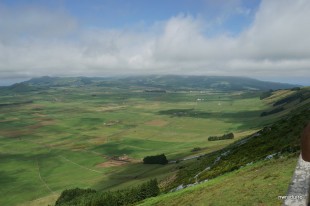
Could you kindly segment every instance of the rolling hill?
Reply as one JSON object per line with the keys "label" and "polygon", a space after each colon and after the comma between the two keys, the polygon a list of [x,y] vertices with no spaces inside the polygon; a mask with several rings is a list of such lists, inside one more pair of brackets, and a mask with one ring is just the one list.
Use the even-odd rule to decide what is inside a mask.
{"label": "rolling hill", "polygon": [[172,90],[185,90],[210,89],[226,91],[249,90],[268,90],[285,89],[299,86],[297,85],[262,81],[250,78],[240,77],[210,76],[187,76],[165,75],[163,76],[155,75],[149,76],[118,77],[101,78],[97,77],[55,77],[43,76],[45,77],[34,78],[24,82],[15,84],[9,88],[15,91],[21,91],[34,90],[51,87],[77,86],[90,86],[105,87],[128,88],[127,86],[139,88],[150,88]]}

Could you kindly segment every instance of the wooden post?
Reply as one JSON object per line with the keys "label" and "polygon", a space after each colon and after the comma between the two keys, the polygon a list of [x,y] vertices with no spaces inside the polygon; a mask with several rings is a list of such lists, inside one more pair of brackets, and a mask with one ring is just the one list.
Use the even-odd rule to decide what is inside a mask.
{"label": "wooden post", "polygon": [[308,123],[308,124],[302,133],[301,142],[302,155],[302,159],[305,161],[310,162],[310,123]]}

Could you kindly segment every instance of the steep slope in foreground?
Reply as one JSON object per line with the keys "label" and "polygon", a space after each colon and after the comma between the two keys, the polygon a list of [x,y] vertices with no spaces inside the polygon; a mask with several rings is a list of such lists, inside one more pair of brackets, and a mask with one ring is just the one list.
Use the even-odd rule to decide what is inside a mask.
{"label": "steep slope in foreground", "polygon": [[153,198],[148,199],[139,205],[144,206],[150,205],[173,206],[183,205],[212,206],[221,206],[234,205],[238,206],[243,205],[268,205],[272,206],[281,204],[281,201],[277,199],[279,195],[285,195],[288,187],[288,183],[291,179],[297,160],[296,156],[281,158],[280,159],[263,161],[245,167],[236,171],[229,173],[196,186],[187,188],[176,192],[170,193]]}

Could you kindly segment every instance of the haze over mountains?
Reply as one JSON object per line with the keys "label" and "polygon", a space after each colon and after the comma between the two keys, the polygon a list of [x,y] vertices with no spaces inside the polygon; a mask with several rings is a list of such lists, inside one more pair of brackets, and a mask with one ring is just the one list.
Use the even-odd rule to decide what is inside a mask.
{"label": "haze over mountains", "polygon": [[10,89],[17,91],[35,90],[35,89],[47,87],[78,86],[94,86],[103,87],[105,86],[119,88],[126,88],[131,87],[170,90],[209,89],[229,91],[230,90],[269,90],[284,89],[298,87],[299,85],[272,82],[262,81],[250,78],[240,77],[216,76],[188,76],[166,75],[150,75],[148,76],[115,77],[52,77],[46,76],[32,79],[10,86]]}

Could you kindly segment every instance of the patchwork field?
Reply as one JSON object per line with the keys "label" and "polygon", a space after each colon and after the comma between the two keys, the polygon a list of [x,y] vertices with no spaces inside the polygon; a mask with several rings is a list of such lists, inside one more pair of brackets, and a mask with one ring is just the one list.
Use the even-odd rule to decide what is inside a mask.
{"label": "patchwork field", "polygon": [[[176,169],[174,164],[162,165],[145,165],[140,162],[144,156],[164,153],[171,160],[198,154],[211,152],[219,149],[257,130],[265,124],[275,120],[276,116],[260,117],[261,112],[270,107],[267,100],[262,102],[259,97],[260,92],[218,92],[213,90],[197,91],[184,91],[161,93],[148,93],[140,90],[130,89],[126,90],[122,89],[66,87],[57,87],[42,91],[33,91],[25,93],[2,91],[0,98],[0,173],[0,205],[45,205],[53,203],[63,189],[78,187],[85,188],[89,187],[100,190],[117,189],[143,182],[148,179],[156,177],[160,180],[174,174]],[[235,139],[222,141],[207,141],[208,136],[222,135],[229,132],[235,133]],[[202,149],[194,153],[190,150],[198,147]]]}

